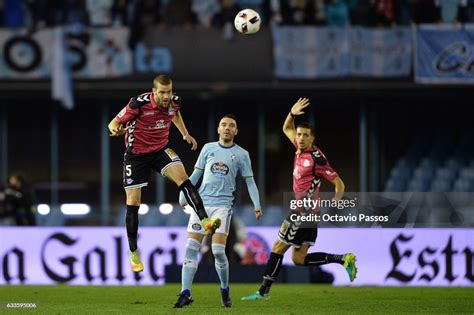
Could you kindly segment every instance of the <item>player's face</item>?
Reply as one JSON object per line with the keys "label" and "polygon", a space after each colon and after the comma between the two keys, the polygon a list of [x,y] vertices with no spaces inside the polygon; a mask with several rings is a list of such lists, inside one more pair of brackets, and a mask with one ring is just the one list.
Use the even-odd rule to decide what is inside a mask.
{"label": "player's face", "polygon": [[314,141],[314,137],[311,132],[310,128],[306,128],[298,127],[296,131],[296,140],[298,147],[299,150],[304,150],[308,149],[312,147]]}
{"label": "player's face", "polygon": [[11,176],[9,179],[9,183],[11,187],[16,188],[21,188],[22,185],[20,180],[16,177],[15,176]]}
{"label": "player's face", "polygon": [[169,107],[171,101],[172,93],[172,82],[168,85],[163,85],[159,83],[153,88],[153,91],[154,99],[157,105],[163,108],[165,108]]}
{"label": "player's face", "polygon": [[231,118],[226,117],[221,119],[219,123],[218,130],[219,138],[225,142],[232,142],[235,136],[238,132],[237,125],[235,120]]}

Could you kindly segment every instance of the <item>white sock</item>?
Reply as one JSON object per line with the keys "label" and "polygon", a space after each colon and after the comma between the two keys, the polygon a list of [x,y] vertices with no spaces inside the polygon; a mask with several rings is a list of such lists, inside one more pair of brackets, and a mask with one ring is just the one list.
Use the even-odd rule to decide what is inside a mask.
{"label": "white sock", "polygon": [[215,267],[221,283],[221,288],[225,288],[224,289],[228,288],[229,282],[229,266],[227,257],[225,253],[225,245],[221,244],[212,244],[212,251],[215,258]]}

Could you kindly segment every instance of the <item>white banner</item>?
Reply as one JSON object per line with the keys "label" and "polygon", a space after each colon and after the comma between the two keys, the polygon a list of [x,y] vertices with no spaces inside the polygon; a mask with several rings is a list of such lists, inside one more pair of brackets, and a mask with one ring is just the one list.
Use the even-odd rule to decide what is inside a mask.
{"label": "white banner", "polygon": [[[68,47],[68,57],[73,69],[73,78],[95,79],[128,75],[133,71],[133,63],[132,53],[128,46],[129,29],[125,28],[91,28],[79,34],[66,31],[66,43]],[[0,59],[0,79],[44,79],[50,77],[52,71],[53,29],[46,29],[30,34],[25,30],[11,30],[1,29],[0,34],[0,49],[4,52]]]}
{"label": "white banner", "polygon": [[[164,268],[167,264],[181,264],[183,260],[187,233],[185,227],[159,227],[155,228],[143,227],[139,229],[139,245],[145,268],[144,272],[137,275],[133,273],[129,265],[127,237],[125,227],[103,227],[69,228],[65,227],[23,228],[0,228],[0,284],[46,284],[65,283],[77,285],[163,284],[165,279]],[[355,281],[350,284],[346,271],[339,264],[330,264],[322,267],[335,275],[335,285],[444,286],[474,286],[474,229],[443,229],[421,228],[417,229],[363,228],[320,228],[315,246],[310,251],[325,252],[339,254],[350,252],[356,253],[359,272]],[[260,262],[265,263],[272,245],[278,234],[278,227],[247,227],[248,237],[246,244],[247,249],[253,251]],[[285,255],[284,264],[291,264],[291,250]]]}
{"label": "white banner", "polygon": [[51,71],[52,48],[53,38],[53,33],[51,29],[38,31],[31,35],[28,34],[26,30],[14,29],[0,29],[0,48],[2,52],[0,59],[0,79],[34,79],[49,78]]}

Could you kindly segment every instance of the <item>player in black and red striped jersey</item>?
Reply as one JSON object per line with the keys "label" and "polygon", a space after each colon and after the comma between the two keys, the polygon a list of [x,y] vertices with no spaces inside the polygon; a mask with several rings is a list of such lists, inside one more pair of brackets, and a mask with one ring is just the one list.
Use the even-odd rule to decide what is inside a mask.
{"label": "player in black and red striped jersey", "polygon": [[188,178],[183,165],[178,155],[168,146],[169,130],[172,123],[177,127],[186,142],[192,145],[192,150],[197,150],[197,142],[188,132],[180,112],[181,104],[180,98],[172,93],[172,80],[166,75],[159,75],[154,79],[152,91],[131,98],[128,103],[112,120],[108,126],[111,136],[121,136],[125,134],[125,144],[126,148],[123,165],[123,185],[125,189],[127,209],[126,218],[126,225],[130,251],[130,260],[132,268],[135,272],[143,272],[143,265],[141,261],[137,245],[138,221],[138,212],[141,201],[141,189],[148,185],[149,177],[152,170],[160,173],[175,183],[183,193],[189,205],[191,205],[201,221],[207,235],[212,235],[220,225],[220,219],[210,219],[207,215],[201,198],[197,190]]}
{"label": "player in black and red striped jersey", "polygon": [[[321,252],[308,253],[310,246],[314,245],[318,232],[317,222],[303,224],[304,219],[295,221],[294,217],[311,215],[313,211],[319,214],[319,206],[314,209],[300,208],[291,212],[282,223],[277,239],[273,246],[264,274],[262,284],[259,290],[248,296],[243,297],[242,300],[260,300],[268,298],[271,286],[281,270],[284,253],[293,246],[292,260],[296,265],[317,266],[332,263],[342,264],[348,273],[350,281],[354,280],[357,272],[355,255],[351,253],[343,255],[338,255]],[[334,200],[341,200],[345,188],[343,181],[330,165],[324,154],[314,143],[315,138],[313,128],[307,123],[301,123],[295,127],[294,117],[304,114],[304,109],[311,104],[307,98],[300,98],[292,107],[283,124],[283,132],[296,148],[293,171],[293,191],[295,200],[301,200],[305,199],[318,200],[321,178],[333,184],[335,188]]]}

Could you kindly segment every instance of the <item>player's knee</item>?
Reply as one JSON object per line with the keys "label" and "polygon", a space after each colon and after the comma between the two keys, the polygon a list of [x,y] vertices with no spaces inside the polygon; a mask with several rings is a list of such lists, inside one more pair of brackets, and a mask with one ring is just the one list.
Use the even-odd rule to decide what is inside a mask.
{"label": "player's knee", "polygon": [[194,268],[197,268],[197,260],[199,251],[201,247],[201,243],[196,240],[188,237],[185,250],[185,255],[183,263],[183,266]]}
{"label": "player's knee", "polygon": [[283,255],[286,251],[288,247],[286,244],[278,240],[274,243],[272,250],[272,252],[281,255]]}
{"label": "player's knee", "polygon": [[227,261],[227,259],[225,251],[225,245],[223,244],[213,243],[212,246],[212,252],[216,260],[222,262]]}
{"label": "player's knee", "polygon": [[164,176],[174,182],[177,186],[181,186],[188,178],[188,177],[182,164],[178,164],[172,166],[168,168],[164,174]]}
{"label": "player's knee", "polygon": [[139,206],[141,201],[141,191],[138,189],[131,189],[126,191],[126,199],[127,205],[130,205]]}
{"label": "player's knee", "polygon": [[300,266],[305,264],[305,256],[299,255],[297,254],[292,256],[293,263]]}

